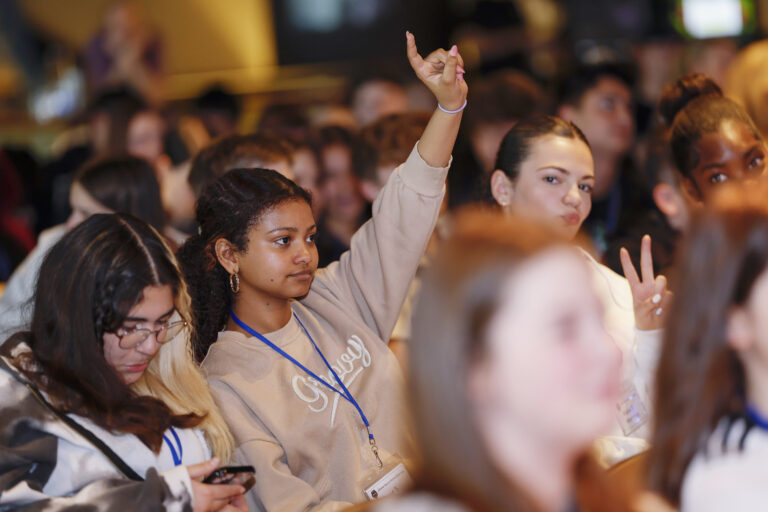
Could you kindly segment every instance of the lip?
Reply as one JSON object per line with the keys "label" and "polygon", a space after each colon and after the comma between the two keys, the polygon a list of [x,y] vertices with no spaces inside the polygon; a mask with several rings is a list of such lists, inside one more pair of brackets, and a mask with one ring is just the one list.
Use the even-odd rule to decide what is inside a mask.
{"label": "lip", "polygon": [[128,365],[125,367],[129,372],[134,373],[139,373],[144,371],[147,369],[149,362],[144,363],[132,365]]}
{"label": "lip", "polygon": [[314,271],[308,270],[304,271],[302,271],[297,273],[291,274],[287,277],[294,278],[300,280],[310,280],[312,279],[314,275]]}
{"label": "lip", "polygon": [[581,221],[581,220],[580,216],[576,213],[569,213],[571,214],[566,214],[561,216],[561,217],[567,225],[573,226],[574,225],[578,225]]}

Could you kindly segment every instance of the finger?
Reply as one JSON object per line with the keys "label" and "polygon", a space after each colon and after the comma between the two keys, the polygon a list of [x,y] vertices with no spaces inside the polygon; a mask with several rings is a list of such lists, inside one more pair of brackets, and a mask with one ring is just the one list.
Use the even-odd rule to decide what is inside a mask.
{"label": "finger", "polygon": [[195,479],[201,479],[203,478],[219,467],[220,461],[218,457],[215,457],[205,462],[193,465],[187,466],[187,468],[190,478]]}
{"label": "finger", "polygon": [[451,84],[455,82],[457,77],[457,72],[458,60],[457,58],[458,50],[455,44],[450,50],[449,55],[442,73],[442,78],[443,82],[447,84]]}
{"label": "finger", "polygon": [[640,283],[638,275],[634,266],[632,262],[628,250],[623,247],[620,250],[620,259],[623,271],[625,276],[629,283],[631,289],[634,290]]}
{"label": "finger", "polygon": [[241,495],[245,492],[245,488],[240,485],[224,484],[213,484],[208,486],[210,489],[210,497],[215,500],[224,500],[228,501],[237,496]]}
{"label": "finger", "polygon": [[647,234],[643,236],[641,244],[641,257],[640,261],[642,282],[647,283],[653,282],[654,278],[653,263],[651,251],[651,237]]}
{"label": "finger", "polygon": [[448,60],[449,56],[448,50],[441,49],[437,49],[428,55],[424,60],[432,64],[439,65],[443,65]]}
{"label": "finger", "polygon": [[407,48],[407,55],[410,63],[412,67],[415,71],[423,64],[423,60],[419,54],[418,51],[413,34],[408,31],[406,32]]}
{"label": "finger", "polygon": [[655,278],[654,284],[654,290],[656,295],[662,296],[666,290],[667,284],[667,280],[664,275],[660,275]]}

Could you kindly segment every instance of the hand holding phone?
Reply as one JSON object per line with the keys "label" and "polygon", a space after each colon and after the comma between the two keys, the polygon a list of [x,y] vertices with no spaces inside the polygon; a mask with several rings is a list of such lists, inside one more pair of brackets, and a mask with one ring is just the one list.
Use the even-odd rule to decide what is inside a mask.
{"label": "hand holding phone", "polygon": [[248,491],[255,483],[255,467],[248,465],[246,466],[228,466],[217,469],[208,475],[202,482],[206,484],[222,484],[241,485]]}

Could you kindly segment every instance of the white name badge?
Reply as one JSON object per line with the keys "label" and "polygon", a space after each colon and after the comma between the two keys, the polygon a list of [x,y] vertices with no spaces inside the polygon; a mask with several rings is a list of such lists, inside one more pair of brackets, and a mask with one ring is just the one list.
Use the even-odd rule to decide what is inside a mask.
{"label": "white name badge", "polygon": [[377,480],[372,484],[364,489],[364,493],[367,499],[372,500],[385,497],[393,494],[397,494],[401,493],[410,487],[413,482],[403,463],[398,463],[395,467],[386,472],[382,477]]}

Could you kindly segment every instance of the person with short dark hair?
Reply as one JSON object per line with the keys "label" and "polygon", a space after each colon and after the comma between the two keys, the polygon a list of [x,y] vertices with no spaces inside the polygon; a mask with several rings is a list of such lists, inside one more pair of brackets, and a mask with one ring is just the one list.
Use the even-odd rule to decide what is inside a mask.
{"label": "person with short dark hair", "polygon": [[195,197],[199,197],[205,187],[231,169],[240,168],[264,168],[273,169],[291,179],[294,177],[291,168],[292,145],[286,141],[269,135],[255,134],[247,135],[231,135],[217,140],[201,150],[193,159],[189,173],[188,181],[194,192]]}
{"label": "person with short dark hair", "polygon": [[558,88],[558,105],[556,111],[558,116],[579,126],[583,131],[592,148],[595,168],[595,181],[593,193],[593,206],[589,217],[584,224],[584,228],[594,242],[600,255],[604,252],[608,242],[616,232],[623,216],[640,206],[642,198],[637,195],[637,175],[630,155],[635,139],[635,125],[632,75],[626,67],[611,63],[596,65],[583,65],[564,76]]}

